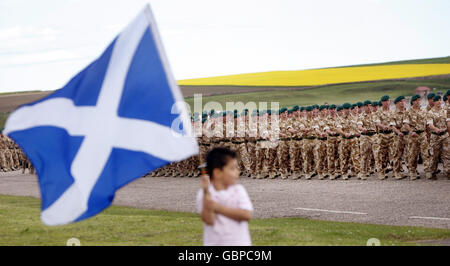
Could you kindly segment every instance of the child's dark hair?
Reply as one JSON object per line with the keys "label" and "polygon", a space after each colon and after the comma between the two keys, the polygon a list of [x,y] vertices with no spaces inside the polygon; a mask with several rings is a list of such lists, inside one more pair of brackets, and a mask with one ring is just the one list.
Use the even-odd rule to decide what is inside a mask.
{"label": "child's dark hair", "polygon": [[213,169],[217,168],[221,169],[228,163],[230,159],[236,159],[237,155],[235,151],[226,148],[222,148],[218,147],[213,149],[209,151],[206,157],[206,168],[211,179],[213,179]]}

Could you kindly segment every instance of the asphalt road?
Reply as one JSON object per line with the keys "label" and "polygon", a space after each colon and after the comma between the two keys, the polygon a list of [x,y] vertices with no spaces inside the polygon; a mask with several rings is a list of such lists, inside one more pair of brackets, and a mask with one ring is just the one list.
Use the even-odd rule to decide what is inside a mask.
{"label": "asphalt road", "polygon": [[[254,217],[262,218],[279,217],[301,217],[314,219],[379,224],[434,227],[450,229],[450,181],[439,175],[437,181],[428,181],[423,179],[412,181],[407,179],[399,180],[390,179],[379,181],[374,176],[364,181],[352,179],[346,181],[342,180],[283,180],[279,179],[271,180],[258,180],[246,178],[241,178],[240,182],[246,187],[254,206]],[[149,209],[161,209],[177,211],[195,212],[195,197],[200,185],[200,178],[160,177],[147,177],[138,179],[121,189],[116,195],[113,205],[128,206]],[[0,194],[40,197],[36,176],[27,174],[23,175],[18,172],[0,173]]]}

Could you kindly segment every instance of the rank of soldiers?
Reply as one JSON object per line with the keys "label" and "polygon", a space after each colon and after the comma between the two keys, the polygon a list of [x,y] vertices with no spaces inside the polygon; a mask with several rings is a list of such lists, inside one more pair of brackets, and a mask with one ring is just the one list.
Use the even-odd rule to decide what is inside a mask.
{"label": "rank of soldiers", "polygon": [[435,179],[439,172],[437,163],[442,162],[444,175],[450,179],[449,107],[450,90],[443,97],[432,93],[427,95],[428,104],[425,108],[421,106],[421,98],[418,94],[411,97],[407,108],[405,96],[396,97],[393,102],[395,106],[391,108],[391,98],[385,94],[378,102],[367,101],[354,104],[311,106],[303,107],[295,106],[291,109],[283,108],[279,110],[254,110],[250,113],[246,108],[242,113],[234,112],[216,112],[212,110],[201,115],[194,114],[192,118],[193,125],[200,147],[200,154],[183,161],[168,165],[150,173],[151,176],[199,176],[198,166],[210,148],[221,146],[236,150],[240,155],[240,165],[243,176],[260,179],[265,178],[273,178],[310,179],[316,176],[320,179],[347,179],[353,177],[364,180],[371,174],[375,173],[379,180],[388,178],[390,171],[395,179],[402,179],[408,177],[412,180],[419,179],[418,162],[422,159],[424,175],[428,179]]}
{"label": "rank of soldiers", "polygon": [[24,173],[27,168],[31,174],[34,174],[34,168],[30,161],[22,150],[13,140],[6,136],[0,133],[0,171],[5,172],[18,170],[22,169],[22,173]]}

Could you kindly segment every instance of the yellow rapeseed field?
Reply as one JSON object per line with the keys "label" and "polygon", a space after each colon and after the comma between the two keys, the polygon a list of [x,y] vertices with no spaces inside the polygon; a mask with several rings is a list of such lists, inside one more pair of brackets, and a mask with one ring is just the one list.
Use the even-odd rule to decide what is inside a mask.
{"label": "yellow rapeseed field", "polygon": [[292,71],[278,71],[253,73],[233,75],[194,79],[179,80],[178,85],[226,85],[249,86],[314,86],[318,85],[342,83],[379,80],[403,78],[428,76],[435,75],[450,74],[450,64],[403,64],[399,65],[369,66],[319,69]]}

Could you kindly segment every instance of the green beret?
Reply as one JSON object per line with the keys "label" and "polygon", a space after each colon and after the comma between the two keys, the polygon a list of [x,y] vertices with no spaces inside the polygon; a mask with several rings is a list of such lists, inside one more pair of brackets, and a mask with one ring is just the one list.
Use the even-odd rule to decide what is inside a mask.
{"label": "green beret", "polygon": [[285,107],[284,107],[280,109],[279,112],[280,114],[284,112],[287,112],[289,110]]}
{"label": "green beret", "polygon": [[356,103],[358,107],[362,107],[364,104],[362,102],[358,102]]}
{"label": "green beret", "polygon": [[430,93],[427,95],[427,99],[433,99],[436,95],[434,93]]}
{"label": "green beret", "polygon": [[321,105],[319,108],[320,111],[326,108],[326,106],[325,105]]}
{"label": "green beret", "polygon": [[364,102],[364,106],[370,105],[373,103],[371,101],[367,100],[365,101]]}
{"label": "green beret", "polygon": [[357,104],[352,104],[351,107],[351,109],[355,109],[353,108],[357,107]]}
{"label": "green beret", "polygon": [[290,108],[287,112],[289,113],[287,114],[290,114],[294,111],[291,109]]}
{"label": "green beret", "polygon": [[300,107],[300,110],[301,112],[305,110],[305,107],[301,106],[303,107]]}
{"label": "green beret", "polygon": [[338,105],[340,106],[337,106],[337,111],[339,111],[343,110],[343,106],[342,105]]}
{"label": "green beret", "polygon": [[443,100],[446,101],[448,100],[448,95],[444,95]]}
{"label": "green beret", "polygon": [[437,95],[433,98],[433,102],[435,102],[441,100],[441,96]]}
{"label": "green beret", "polygon": [[300,106],[296,105],[292,108],[293,113],[294,111],[298,111],[299,109],[299,107]]}
{"label": "green beret", "polygon": [[350,109],[351,108],[351,104],[349,103],[344,103],[342,106],[343,109]]}
{"label": "green beret", "polygon": [[406,99],[405,98],[404,96],[398,96],[394,101],[395,104],[402,100]]}
{"label": "green beret", "polygon": [[450,89],[446,91],[448,92],[445,93],[445,95],[450,95]]}
{"label": "green beret", "polygon": [[329,106],[329,109],[335,109],[338,107],[334,104],[333,104]]}
{"label": "green beret", "polygon": [[214,108],[213,110],[212,108],[210,111],[210,114],[214,114],[215,112]]}
{"label": "green beret", "polygon": [[391,98],[387,95],[383,95],[385,96],[382,96],[380,101],[383,102],[383,101],[387,101]]}
{"label": "green beret", "polygon": [[319,109],[319,106],[316,104],[311,107],[314,109]]}
{"label": "green beret", "polygon": [[307,109],[305,110],[309,112],[313,110],[313,107],[312,106],[308,106],[304,109]]}
{"label": "green beret", "polygon": [[415,95],[412,96],[410,102],[411,104],[416,100],[421,98],[420,95],[415,94]]}

